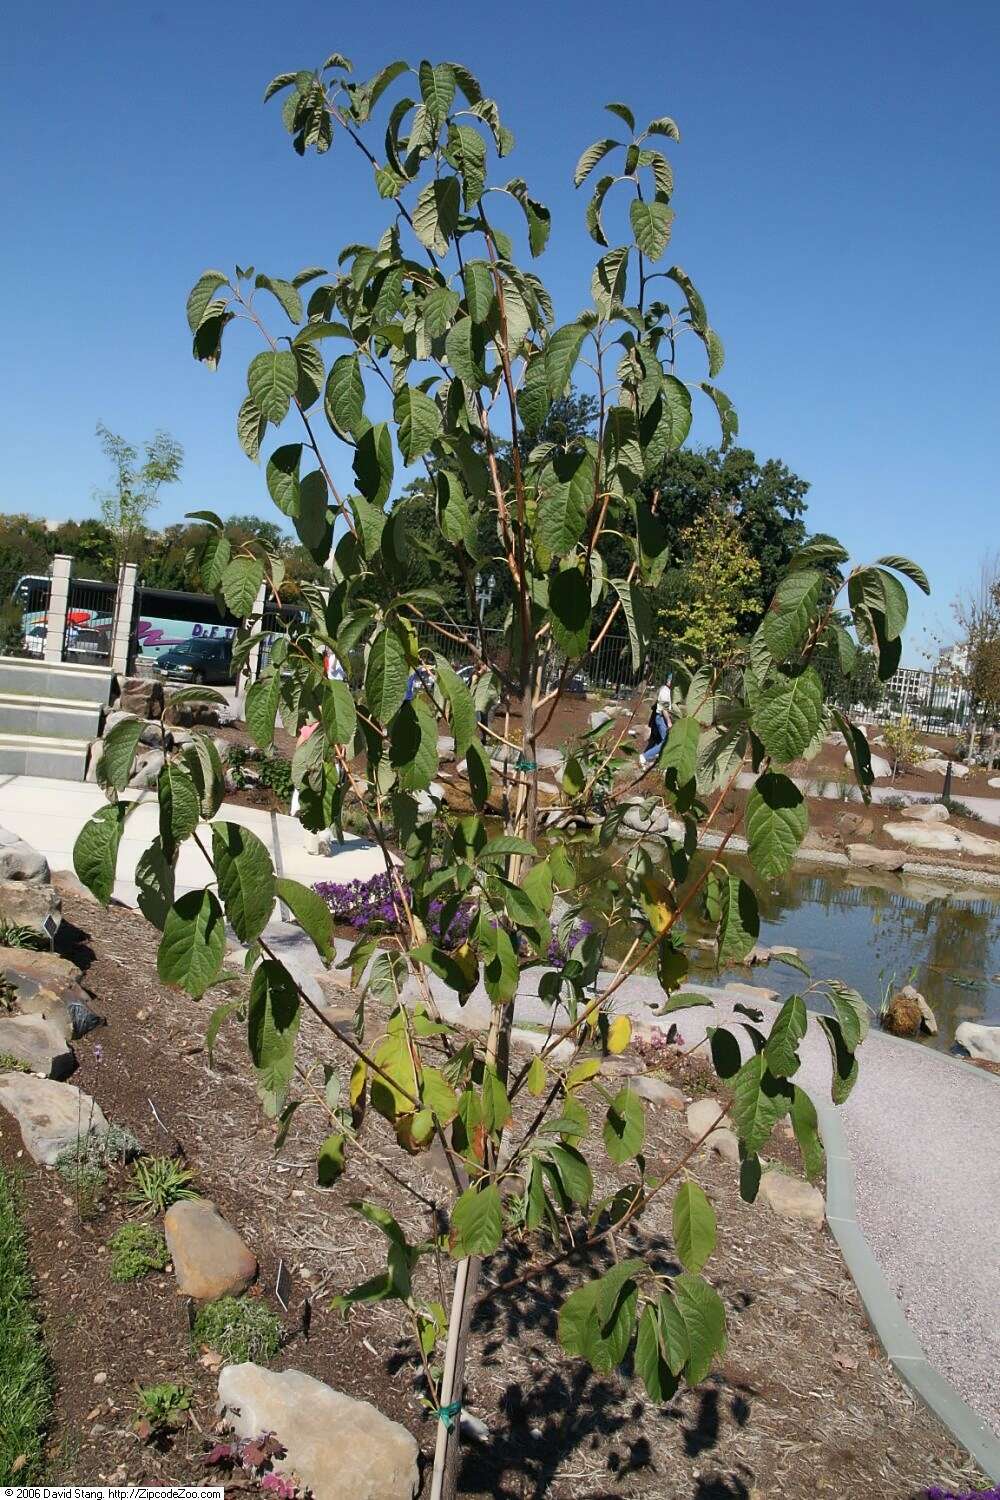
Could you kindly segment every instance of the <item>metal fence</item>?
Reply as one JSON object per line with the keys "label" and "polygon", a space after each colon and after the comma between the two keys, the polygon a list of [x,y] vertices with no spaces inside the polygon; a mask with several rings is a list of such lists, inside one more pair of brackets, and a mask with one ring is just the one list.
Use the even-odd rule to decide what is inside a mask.
{"label": "metal fence", "polygon": [[70,578],[63,651],[63,659],[68,662],[86,663],[97,666],[110,665],[116,597],[116,584],[91,580]]}
{"label": "metal fence", "polygon": [[4,612],[2,654],[41,659],[44,653],[47,618],[52,581],[46,577],[26,577],[21,580]]}

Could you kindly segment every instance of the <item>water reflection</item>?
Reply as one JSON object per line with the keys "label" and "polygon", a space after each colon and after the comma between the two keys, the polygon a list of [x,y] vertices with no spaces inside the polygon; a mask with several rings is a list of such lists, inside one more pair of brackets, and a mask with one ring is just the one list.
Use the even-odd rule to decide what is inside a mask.
{"label": "water reflection", "polygon": [[[955,891],[931,879],[877,872],[797,868],[780,879],[763,881],[743,858],[731,857],[725,863],[755,889],[761,914],[760,943],[796,946],[815,978],[840,978],[858,990],[874,1008],[878,1007],[884,983],[893,980],[895,988],[912,981],[930,1003],[939,1023],[939,1035],[927,1043],[947,1051],[953,1046],[955,1029],[964,1019],[1000,1025],[1000,893],[968,886]],[[808,981],[797,971],[775,960],[764,966],[723,970],[725,977],[749,981],[774,990],[782,997],[801,990]],[[694,917],[689,923],[692,937],[706,931]]]}

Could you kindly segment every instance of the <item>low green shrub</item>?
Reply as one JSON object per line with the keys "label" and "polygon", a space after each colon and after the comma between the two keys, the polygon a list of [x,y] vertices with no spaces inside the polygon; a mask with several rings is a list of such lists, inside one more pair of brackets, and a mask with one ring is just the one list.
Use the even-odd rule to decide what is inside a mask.
{"label": "low green shrub", "polygon": [[161,1382],[138,1390],[137,1413],[140,1422],[148,1423],[148,1428],[152,1433],[180,1427],[187,1421],[187,1414],[190,1408],[192,1394],[190,1388],[171,1382]]}
{"label": "low green shrub", "polygon": [[276,1315],[260,1300],[227,1296],[201,1308],[196,1316],[192,1331],[192,1341],[196,1348],[206,1346],[220,1354],[227,1362],[240,1363],[250,1361],[266,1365],[277,1353],[281,1345],[282,1324]]}
{"label": "low green shrub", "polygon": [[18,1072],[27,1073],[31,1071],[28,1065],[21,1060],[10,1053],[4,1052],[0,1052],[0,1072]]}
{"label": "low green shrub", "polygon": [[127,1282],[136,1280],[152,1271],[161,1271],[166,1267],[169,1258],[165,1239],[157,1229],[147,1224],[124,1224],[111,1238],[108,1243],[111,1254],[111,1278],[116,1282]]}
{"label": "low green shrub", "polygon": [[967,804],[958,799],[942,797],[939,801],[948,811],[950,815],[965,818],[973,822],[983,821],[982,815]]}
{"label": "low green shrub", "polygon": [[135,1163],[133,1169],[133,1185],[128,1194],[129,1201],[140,1205],[151,1214],[162,1213],[174,1203],[200,1196],[194,1186],[195,1174],[185,1163],[174,1158],[161,1156],[142,1158]]}

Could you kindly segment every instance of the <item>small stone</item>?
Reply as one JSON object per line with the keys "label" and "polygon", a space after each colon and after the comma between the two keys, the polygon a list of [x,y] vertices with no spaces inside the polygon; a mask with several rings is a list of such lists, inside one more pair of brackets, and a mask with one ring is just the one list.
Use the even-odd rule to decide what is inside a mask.
{"label": "small stone", "polygon": [[107,1373],[102,1371],[95,1374],[93,1378],[93,1383],[96,1385],[102,1385],[106,1383],[108,1378]]}
{"label": "small stone", "polygon": [[700,1140],[708,1130],[715,1129],[728,1128],[731,1123],[720,1102],[714,1098],[706,1097],[695,1101],[687,1107],[686,1118],[688,1132],[692,1140]]}
{"label": "small stone", "polygon": [[730,1163],[735,1165],[739,1164],[740,1158],[739,1141],[734,1131],[721,1127],[711,1132],[707,1142],[708,1148]]}
{"label": "small stone", "polygon": [[912,1037],[917,1035],[921,1029],[922,1015],[921,1009],[916,999],[916,992],[908,985],[905,989],[896,992],[880,1015],[881,1026],[892,1035],[899,1037]]}
{"label": "small stone", "polygon": [[920,802],[907,807],[900,810],[900,816],[917,822],[948,822],[950,815],[948,808],[941,802]]}
{"label": "small stone", "polygon": [[18,1073],[0,1074],[0,1106],[8,1111],[19,1124],[25,1148],[37,1164],[52,1165],[63,1151],[75,1145],[80,1135],[92,1131],[106,1135],[109,1125],[101,1109],[91,1097],[72,1085]]}
{"label": "small stone", "polygon": [[218,1382],[219,1402],[226,1421],[240,1438],[252,1438],[271,1431],[286,1450],[283,1458],[273,1462],[277,1472],[297,1475],[302,1490],[309,1489],[314,1500],[413,1500],[420,1484],[418,1443],[404,1427],[386,1417],[368,1402],[357,1400],[296,1369],[273,1371],[251,1363],[223,1367]]}
{"label": "small stone", "polygon": [[955,1041],[968,1052],[973,1059],[1000,1063],[1000,1026],[988,1026],[963,1021],[956,1029]]}
{"label": "small stone", "polygon": [[257,1274],[257,1260],[235,1229],[225,1220],[209,1199],[193,1199],[173,1204],[164,1215],[164,1231],[177,1282],[179,1292],[198,1301],[211,1301],[228,1294],[237,1295],[246,1290]]}
{"label": "small stone", "polygon": [[824,1198],[820,1190],[803,1180],[773,1169],[764,1173],[760,1183],[759,1196],[778,1216],[807,1223],[817,1227],[822,1226],[825,1216]]}
{"label": "small stone", "polygon": [[678,1111],[685,1109],[685,1097],[681,1090],[662,1079],[650,1074],[641,1074],[631,1079],[630,1087],[638,1096],[655,1105]]}

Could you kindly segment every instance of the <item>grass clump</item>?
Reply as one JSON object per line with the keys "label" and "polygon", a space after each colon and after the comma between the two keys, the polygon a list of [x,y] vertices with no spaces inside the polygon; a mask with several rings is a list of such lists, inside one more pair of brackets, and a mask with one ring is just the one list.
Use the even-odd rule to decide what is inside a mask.
{"label": "grass clump", "polygon": [[50,1369],[33,1300],[26,1240],[12,1180],[0,1169],[0,1381],[0,1485],[31,1485],[42,1476],[44,1431],[51,1408]]}
{"label": "grass clump", "polygon": [[227,1296],[200,1309],[196,1316],[192,1332],[192,1341],[196,1347],[205,1346],[215,1351],[230,1363],[253,1362],[266,1365],[277,1353],[281,1345],[282,1324],[276,1315],[260,1300]]}
{"label": "grass clump", "polygon": [[39,931],[26,925],[0,920],[0,946],[28,949],[35,951],[47,951],[49,947],[48,939]]}
{"label": "grass clump", "polygon": [[147,1224],[125,1224],[108,1240],[111,1253],[111,1279],[119,1283],[137,1280],[152,1271],[161,1271],[166,1267],[169,1258],[165,1239],[159,1231]]}
{"label": "grass clump", "polygon": [[0,1072],[16,1072],[29,1073],[31,1070],[28,1065],[10,1053],[6,1052],[0,1052]]}
{"label": "grass clump", "polygon": [[128,1194],[129,1201],[138,1204],[151,1215],[163,1212],[178,1201],[196,1199],[199,1195],[194,1185],[195,1177],[193,1171],[184,1163],[174,1158],[161,1156],[140,1159],[133,1167],[133,1185]]}

